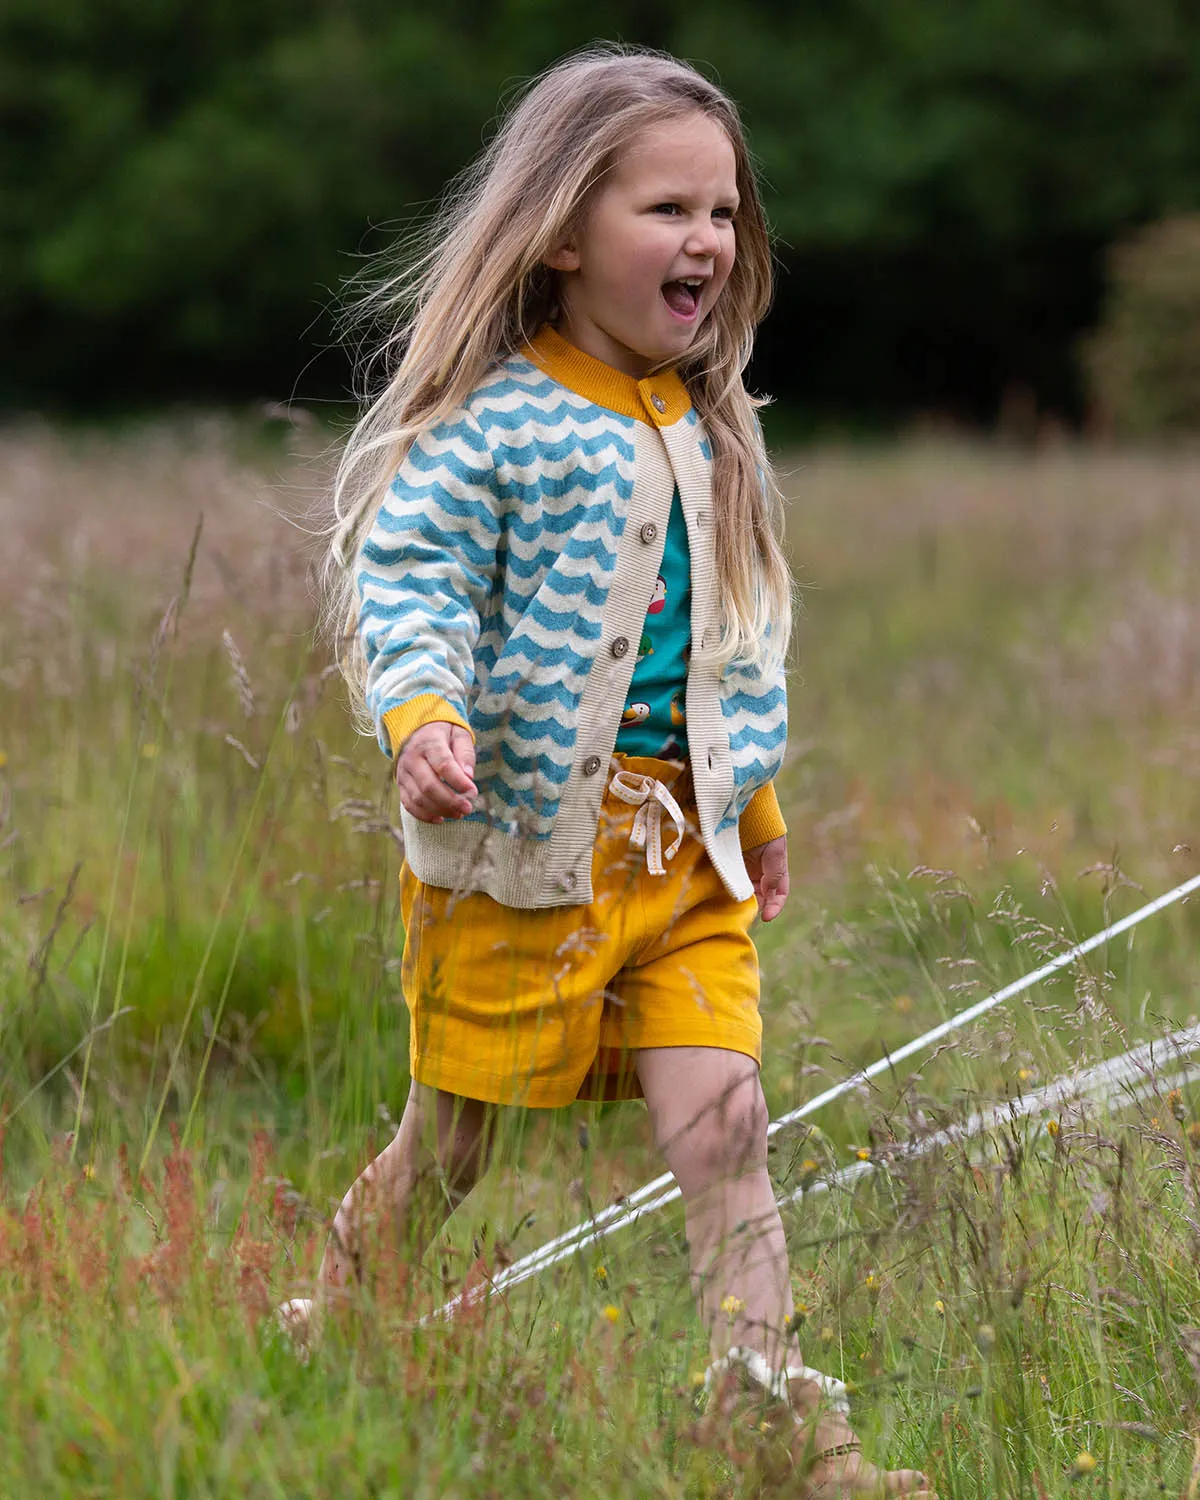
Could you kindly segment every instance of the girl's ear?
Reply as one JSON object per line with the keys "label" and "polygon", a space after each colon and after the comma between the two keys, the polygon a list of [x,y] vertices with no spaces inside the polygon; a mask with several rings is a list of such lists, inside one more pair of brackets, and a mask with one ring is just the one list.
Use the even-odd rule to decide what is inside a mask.
{"label": "girl's ear", "polygon": [[543,258],[544,264],[550,269],[562,272],[572,272],[580,269],[580,256],[573,240],[567,239],[552,247]]}

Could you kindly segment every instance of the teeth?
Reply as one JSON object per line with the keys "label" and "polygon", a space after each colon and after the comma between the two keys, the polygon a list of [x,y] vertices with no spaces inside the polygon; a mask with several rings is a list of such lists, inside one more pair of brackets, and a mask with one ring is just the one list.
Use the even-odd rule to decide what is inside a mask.
{"label": "teeth", "polygon": [[693,287],[698,287],[703,285],[704,278],[700,277],[692,278],[681,278],[682,284]]}

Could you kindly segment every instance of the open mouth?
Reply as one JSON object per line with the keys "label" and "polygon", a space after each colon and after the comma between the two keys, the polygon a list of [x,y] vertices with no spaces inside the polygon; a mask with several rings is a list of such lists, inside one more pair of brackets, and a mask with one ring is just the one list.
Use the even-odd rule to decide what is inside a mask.
{"label": "open mouth", "polygon": [[695,316],[698,309],[705,278],[696,277],[669,281],[662,286],[663,297],[671,311],[681,317],[689,319]]}

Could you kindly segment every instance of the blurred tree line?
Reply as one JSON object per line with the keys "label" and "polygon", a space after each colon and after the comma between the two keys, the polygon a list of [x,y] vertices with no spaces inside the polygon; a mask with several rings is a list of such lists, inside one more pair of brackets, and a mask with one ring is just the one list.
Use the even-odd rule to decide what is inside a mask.
{"label": "blurred tree line", "polygon": [[760,342],[755,382],[812,412],[882,420],[929,408],[987,422],[1014,390],[1067,417],[1081,415],[1079,338],[1098,316],[1106,247],[1129,227],[1200,206],[1200,9],[1195,0],[706,0],[592,0],[439,0],[0,0],[0,338],[5,348],[0,404],[79,407],[185,398],[343,399],[350,383],[347,354],[332,344],[332,309],[343,283],[477,151],[504,94],[564,52],[600,36],[665,48],[703,64],[740,101],[765,177],[782,270],[777,305]]}

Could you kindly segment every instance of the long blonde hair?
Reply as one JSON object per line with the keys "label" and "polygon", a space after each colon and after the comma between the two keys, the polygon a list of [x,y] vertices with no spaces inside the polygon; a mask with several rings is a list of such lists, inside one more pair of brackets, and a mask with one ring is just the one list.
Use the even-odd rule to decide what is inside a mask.
{"label": "long blonde hair", "polygon": [[379,353],[391,369],[386,383],[352,431],[338,465],[324,579],[324,623],[337,637],[354,708],[362,716],[365,664],[356,631],[359,605],[356,560],[404,454],[416,436],[455,413],[496,361],[522,348],[557,311],[556,279],[542,259],[580,223],[591,194],[630,142],[653,123],[698,111],[720,123],[734,148],[740,205],[736,215],[736,256],[727,284],[685,356],[676,366],[711,443],[718,594],[725,610],[723,637],[710,655],[718,666],[739,660],[768,671],[782,661],[791,634],[792,584],[782,548],[783,501],[765,451],[753,398],[742,383],[756,328],[768,308],[773,281],[770,242],[755,175],[736,108],[723,92],[691,67],[663,53],[604,44],[572,55],[546,72],[523,93],[479,158],[449,187],[438,212],[395,274],[385,275],[361,302],[360,313],[391,326]]}

